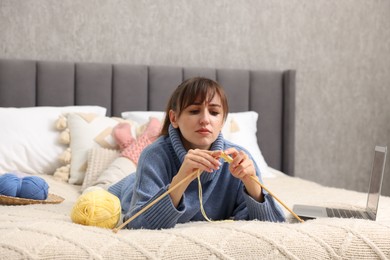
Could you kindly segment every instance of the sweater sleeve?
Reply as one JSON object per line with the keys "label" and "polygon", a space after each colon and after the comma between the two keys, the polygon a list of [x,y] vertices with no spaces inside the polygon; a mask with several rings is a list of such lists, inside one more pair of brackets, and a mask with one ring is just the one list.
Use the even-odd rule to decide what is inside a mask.
{"label": "sweater sleeve", "polygon": [[238,195],[237,202],[237,206],[233,214],[234,220],[252,220],[256,219],[261,221],[280,222],[285,222],[285,217],[283,212],[281,209],[275,202],[271,195],[263,191],[264,197],[264,202],[259,202],[254,199],[246,192],[245,187],[242,187],[241,193]]}
{"label": "sweater sleeve", "polygon": [[[281,208],[275,202],[274,198],[269,194],[266,191],[262,190],[264,197],[264,202],[259,202],[252,198],[247,192],[244,185],[242,183],[242,188],[237,197],[237,202],[238,206],[235,211],[234,216],[235,219],[242,219],[253,220],[255,219],[263,221],[280,222],[284,222],[285,218],[284,214]],[[254,161],[257,176],[262,184],[261,174],[258,167]]]}
{"label": "sweater sleeve", "polygon": [[[130,209],[124,216],[124,221],[130,218],[139,211],[154,201],[168,190],[171,179],[171,172],[175,172],[176,169],[171,169],[170,166],[164,163],[164,159],[161,155],[155,156],[155,153],[149,153],[145,150],[141,156],[138,164],[133,192],[131,200]],[[170,228],[174,227],[180,217],[185,211],[185,207],[183,204],[183,198],[180,202],[177,208],[173,205],[170,195],[167,195],[155,204],[128,224],[126,228],[132,228],[137,229],[141,228],[152,229],[157,229]]]}
{"label": "sweater sleeve", "polygon": [[[185,211],[185,206],[180,203],[178,207],[179,208],[175,208],[169,195],[165,196],[150,208],[127,225],[127,228],[132,228],[137,229],[141,228],[152,229],[156,229],[171,228],[175,226],[179,218]],[[124,221],[125,221],[135,214],[145,206],[155,200],[165,192],[168,190],[168,186],[163,188],[152,197],[150,199],[144,206],[137,206],[132,208],[124,217]]]}
{"label": "sweater sleeve", "polygon": [[285,217],[281,209],[275,202],[271,195],[263,192],[264,196],[264,202],[261,203],[255,200],[245,191],[243,191],[246,205],[248,209],[248,215],[249,219],[257,219],[262,221],[281,222],[285,222]]}

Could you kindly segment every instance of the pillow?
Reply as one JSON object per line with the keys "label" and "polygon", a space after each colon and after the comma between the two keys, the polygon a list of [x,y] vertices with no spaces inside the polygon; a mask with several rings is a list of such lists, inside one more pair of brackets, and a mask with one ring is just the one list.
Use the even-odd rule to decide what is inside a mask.
{"label": "pillow", "polygon": [[86,192],[91,187],[100,187],[106,189],[113,184],[119,181],[126,176],[136,171],[136,165],[132,161],[120,156],[119,151],[97,147],[91,149],[88,154],[88,167],[85,176],[82,187],[82,192]]}
{"label": "pillow", "polygon": [[270,177],[274,177],[274,174],[270,171],[258,145],[257,136],[257,127],[258,113],[253,111],[246,112],[229,113],[226,120],[225,124],[222,130],[222,133],[226,139],[241,146],[245,148],[249,151],[260,170],[262,177],[268,178]]}
{"label": "pillow", "polygon": [[[247,149],[251,154],[259,168],[262,174],[262,177],[274,177],[274,174],[270,171],[258,145],[256,133],[257,131],[257,127],[258,113],[253,111],[244,112],[229,113],[222,131],[224,138],[232,142],[240,145]],[[121,114],[122,118],[133,121],[139,124],[143,124],[148,121],[150,117],[155,117],[163,121],[165,117],[165,112],[159,111],[126,111]]]}
{"label": "pillow", "polygon": [[[148,122],[142,125],[130,120],[125,120],[121,118],[113,117],[102,117],[95,114],[75,113],[69,113],[66,120],[59,118],[57,121],[58,128],[63,130],[59,137],[61,141],[70,145],[59,158],[63,163],[68,165],[58,168],[54,175],[57,177],[72,184],[76,184],[80,185],[87,180],[86,186],[91,185],[91,180],[86,175],[86,171],[92,172],[93,179],[100,174],[105,167],[116,158],[107,154],[111,153],[107,149],[112,150],[111,155],[115,153],[119,155],[119,148],[112,135],[113,128],[120,122],[125,122],[130,124],[132,133],[134,140],[133,144],[137,151],[132,153],[132,158],[135,164],[138,160],[139,152],[148,144],[142,136],[145,133]],[[94,155],[97,151],[91,150],[94,148],[106,148],[104,163],[101,165],[94,165],[98,160],[88,158],[89,152],[93,158],[103,156],[101,151]],[[66,121],[66,125],[62,121]]]}
{"label": "pillow", "polygon": [[161,111],[130,111],[126,112],[122,112],[121,115],[122,118],[127,120],[131,120],[141,125],[143,125],[147,123],[149,121],[150,117],[154,117],[158,119],[159,119],[162,123],[165,118],[165,112]]}
{"label": "pillow", "polygon": [[104,170],[108,168],[113,161],[120,156],[119,150],[114,150],[101,147],[92,148],[88,151],[87,168],[84,179],[82,185],[82,191],[89,187],[93,185]]}
{"label": "pillow", "polygon": [[33,174],[53,174],[59,163],[57,158],[65,148],[58,141],[58,133],[54,127],[54,123],[61,114],[72,112],[76,112],[95,113],[104,116],[106,113],[106,108],[97,106],[67,106],[63,107],[45,107],[11,108],[0,108],[0,122],[2,122],[0,129],[0,155],[0,172],[11,172],[18,171]]}
{"label": "pillow", "polygon": [[87,168],[88,152],[91,148],[98,147],[102,147],[108,149],[117,149],[116,143],[111,134],[113,128],[120,122],[124,121],[123,119],[114,117],[107,117],[97,116],[96,114],[70,113],[67,117],[67,121],[70,137],[70,148],[71,154],[69,183],[81,185],[84,179],[86,170]]}

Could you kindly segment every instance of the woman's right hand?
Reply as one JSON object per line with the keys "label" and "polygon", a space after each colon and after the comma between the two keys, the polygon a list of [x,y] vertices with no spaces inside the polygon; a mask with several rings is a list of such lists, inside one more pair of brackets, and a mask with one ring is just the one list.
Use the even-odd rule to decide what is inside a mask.
{"label": "woman's right hand", "polygon": [[209,172],[213,172],[213,171],[218,169],[221,165],[219,159],[223,151],[215,151],[196,149],[190,149],[186,155],[177,175],[181,175],[184,179],[188,174],[190,174],[197,170]]}
{"label": "woman's right hand", "polygon": [[[178,173],[173,177],[170,187],[172,187],[184,179],[190,174],[197,170],[209,172],[216,170],[221,166],[219,159],[223,151],[213,151],[197,149],[190,149],[187,153],[181,166]],[[192,181],[198,177],[195,174],[193,177],[176,189],[170,193],[173,204],[177,207],[179,203],[184,192]]]}

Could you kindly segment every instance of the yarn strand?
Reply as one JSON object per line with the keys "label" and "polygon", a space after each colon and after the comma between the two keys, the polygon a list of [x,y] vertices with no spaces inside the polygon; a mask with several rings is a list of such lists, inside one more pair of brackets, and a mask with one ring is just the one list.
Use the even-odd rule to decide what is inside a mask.
{"label": "yarn strand", "polygon": [[198,180],[198,189],[199,197],[200,209],[203,216],[208,222],[213,222],[210,218],[209,219],[204,209],[203,204],[203,200],[202,187],[200,177],[201,172],[198,170],[197,178]]}
{"label": "yarn strand", "polygon": [[[284,203],[267,188],[254,176],[250,176],[252,180],[256,183],[263,189],[266,191],[274,198],[285,208],[299,221],[302,223],[305,221],[303,220],[297,215]],[[229,156],[224,153],[223,152],[221,156],[226,162],[230,163],[234,160]]]}
{"label": "yarn strand", "polygon": [[[186,181],[196,176],[197,176],[199,185],[198,189],[199,191],[200,209],[203,215],[207,221],[212,222],[207,216],[204,210],[202,200],[202,190],[200,180],[200,175],[201,173],[199,169],[193,172],[185,178],[175,185],[171,187],[165,192],[153,201],[147,205],[118,227],[113,229],[113,232],[116,233],[132,221],[137,217],[143,213],[177,188]],[[254,176],[250,176],[253,181],[258,184],[261,188],[265,190],[293,215],[295,218],[301,222],[305,222],[297,215],[284,203],[262,184]],[[222,152],[221,156],[224,160],[230,164],[234,160],[228,155]]]}
{"label": "yarn strand", "polygon": [[196,175],[198,175],[199,170],[196,170],[175,185],[171,187],[165,192],[153,201],[139,211],[126,221],[123,223],[118,227],[113,229],[113,232],[116,233],[132,221],[137,217],[143,213],[155,204],[173,191],[177,188],[182,184],[188,180],[192,178]]}

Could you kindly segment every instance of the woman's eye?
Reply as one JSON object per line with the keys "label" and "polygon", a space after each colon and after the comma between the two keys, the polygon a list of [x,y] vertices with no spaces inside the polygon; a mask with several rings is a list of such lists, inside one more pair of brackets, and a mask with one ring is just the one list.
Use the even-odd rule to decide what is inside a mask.
{"label": "woman's eye", "polygon": [[189,113],[191,114],[195,114],[199,113],[199,110],[190,110]]}
{"label": "woman's eye", "polygon": [[210,114],[214,116],[216,116],[220,114],[220,112],[218,111],[211,111]]}

